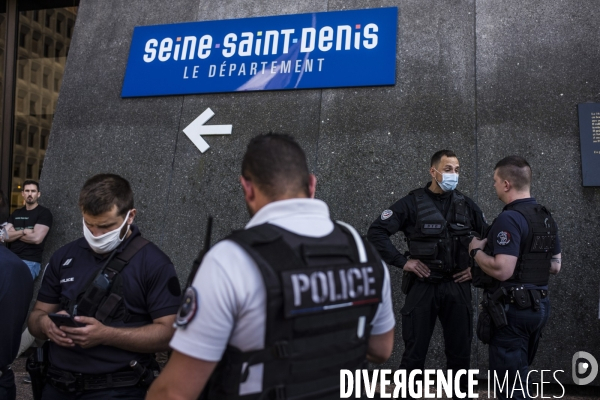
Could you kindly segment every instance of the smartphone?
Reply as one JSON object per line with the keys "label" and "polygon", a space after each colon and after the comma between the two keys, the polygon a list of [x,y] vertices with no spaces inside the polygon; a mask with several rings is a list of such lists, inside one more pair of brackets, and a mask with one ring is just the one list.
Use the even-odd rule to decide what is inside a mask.
{"label": "smartphone", "polygon": [[63,326],[74,327],[81,327],[86,326],[86,324],[80,323],[74,320],[72,316],[64,314],[57,314],[51,313],[53,314],[48,314],[49,317],[54,323],[57,327]]}

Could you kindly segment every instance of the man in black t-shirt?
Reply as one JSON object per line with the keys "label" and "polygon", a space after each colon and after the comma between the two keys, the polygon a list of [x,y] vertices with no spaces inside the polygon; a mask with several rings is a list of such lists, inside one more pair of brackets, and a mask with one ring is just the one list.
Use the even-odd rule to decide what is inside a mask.
{"label": "man in black t-shirt", "polygon": [[25,206],[14,211],[5,227],[8,237],[5,241],[11,243],[10,248],[29,268],[34,279],[38,276],[42,259],[42,255],[47,235],[52,225],[52,215],[49,209],[39,205],[38,200],[41,194],[39,190],[39,185],[36,181],[28,180],[23,183],[22,195],[25,201]]}

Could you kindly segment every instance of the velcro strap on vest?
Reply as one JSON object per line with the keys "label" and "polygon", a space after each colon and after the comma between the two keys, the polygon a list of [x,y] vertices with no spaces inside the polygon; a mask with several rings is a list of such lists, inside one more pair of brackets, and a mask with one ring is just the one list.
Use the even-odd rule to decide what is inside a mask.
{"label": "velcro strap on vest", "polygon": [[350,246],[320,245],[302,245],[301,249],[303,257],[305,260],[311,257],[330,257],[341,256],[346,257],[350,260],[354,260],[354,254]]}

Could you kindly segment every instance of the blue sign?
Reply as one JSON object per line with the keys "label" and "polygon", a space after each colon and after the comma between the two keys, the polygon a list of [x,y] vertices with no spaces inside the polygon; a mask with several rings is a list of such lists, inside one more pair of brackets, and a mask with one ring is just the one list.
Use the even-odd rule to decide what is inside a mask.
{"label": "blue sign", "polygon": [[581,156],[582,166],[583,186],[600,186],[600,103],[583,103],[578,105]]}
{"label": "blue sign", "polygon": [[244,91],[274,90],[389,85],[395,84],[397,20],[398,8],[384,8],[304,14],[135,27],[121,97],[174,95]]}

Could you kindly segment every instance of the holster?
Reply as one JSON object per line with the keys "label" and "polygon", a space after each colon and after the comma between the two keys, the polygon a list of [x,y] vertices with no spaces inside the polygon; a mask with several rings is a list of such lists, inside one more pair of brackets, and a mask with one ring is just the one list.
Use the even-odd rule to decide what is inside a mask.
{"label": "holster", "polygon": [[490,315],[486,309],[482,307],[478,317],[476,333],[478,338],[485,344],[489,344],[491,340],[493,334],[493,330],[492,321]]}
{"label": "holster", "polygon": [[26,369],[29,374],[31,379],[32,391],[34,400],[41,400],[43,389],[46,383],[49,363],[48,356],[48,351],[49,343],[47,340],[42,347],[38,347],[28,358],[26,364]]}
{"label": "holster", "polygon": [[401,290],[403,294],[407,295],[410,290],[414,284],[416,277],[414,273],[407,271],[403,271]]}
{"label": "holster", "polygon": [[507,326],[507,321],[506,314],[504,308],[504,303],[503,298],[506,297],[507,293],[505,288],[501,287],[492,294],[488,293],[484,293],[484,298],[481,304],[483,310],[487,311],[495,328],[500,329]]}

